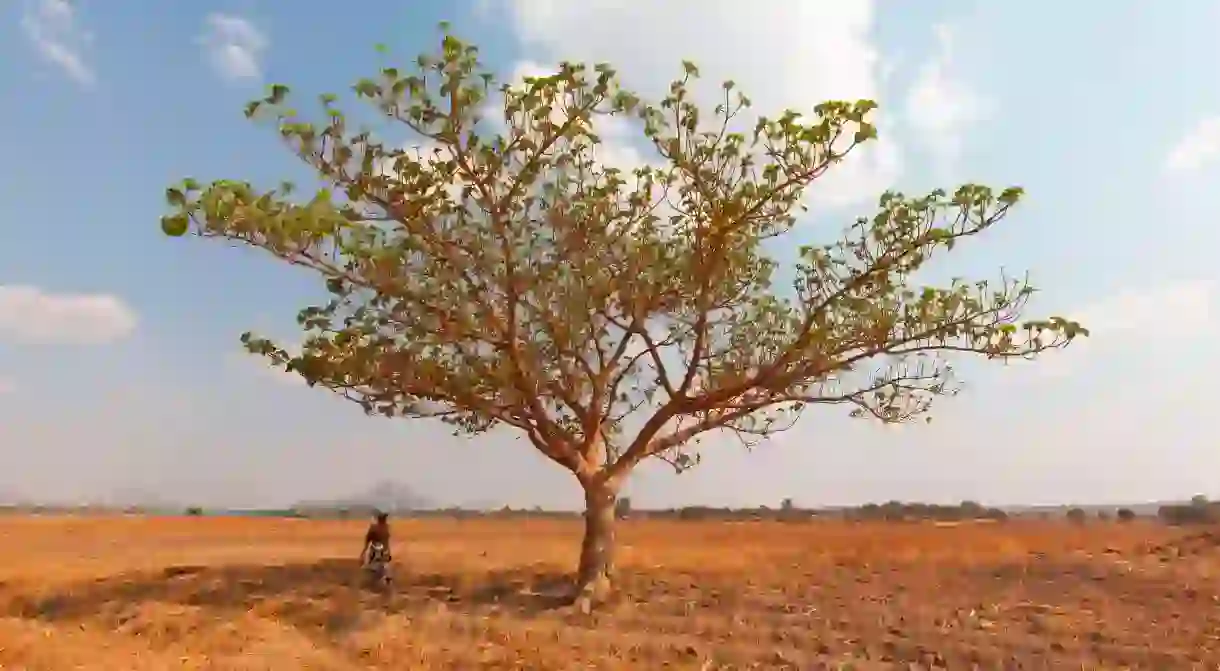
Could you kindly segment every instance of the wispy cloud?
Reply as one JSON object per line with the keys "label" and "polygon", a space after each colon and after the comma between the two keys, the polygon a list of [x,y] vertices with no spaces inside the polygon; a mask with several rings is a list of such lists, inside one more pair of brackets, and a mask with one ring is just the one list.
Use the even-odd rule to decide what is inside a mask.
{"label": "wispy cloud", "polygon": [[1167,170],[1176,173],[1193,172],[1220,158],[1220,116],[1214,116],[1201,120],[1189,130],[1169,152],[1166,163]]}
{"label": "wispy cloud", "polygon": [[94,293],[90,294],[52,293],[33,286],[19,285],[0,285],[0,340],[28,344],[102,344],[122,339],[134,331],[138,322],[135,313],[122,299],[110,294]]}
{"label": "wispy cloud", "polygon": [[1179,347],[1185,341],[1214,338],[1217,328],[1215,305],[1217,284],[1211,279],[1183,279],[1123,290],[1070,314],[1090,330],[1092,336],[1072,345],[1070,358],[1055,357],[1046,362],[1039,362],[1038,371],[1044,377],[1062,377],[1077,370],[1076,366],[1097,346],[1113,348],[1139,348],[1143,350],[1172,349]]}
{"label": "wispy cloud", "polygon": [[84,52],[92,37],[81,28],[76,6],[69,0],[27,0],[21,17],[21,29],[43,59],[63,70],[71,79],[83,86],[89,87],[96,83],[96,76],[92,67],[85,61]]}
{"label": "wispy cloud", "polygon": [[262,78],[262,57],[270,43],[268,37],[248,20],[238,16],[219,13],[213,13],[206,17],[204,31],[200,39],[210,62],[220,76],[228,81],[255,80]]}
{"label": "wispy cloud", "polygon": [[922,65],[908,94],[905,106],[907,119],[914,131],[915,141],[924,146],[941,164],[941,168],[951,170],[961,154],[966,132],[974,125],[986,117],[990,110],[987,102],[968,87],[954,72],[954,32],[948,25],[938,25],[934,28],[938,49],[931,59]]}

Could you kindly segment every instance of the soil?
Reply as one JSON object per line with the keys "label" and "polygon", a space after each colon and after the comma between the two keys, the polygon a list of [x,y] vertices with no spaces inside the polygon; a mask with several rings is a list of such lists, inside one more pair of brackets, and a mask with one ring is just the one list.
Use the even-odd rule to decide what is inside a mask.
{"label": "soil", "polygon": [[1074,525],[1051,521],[956,525],[745,522],[626,521],[620,524],[618,597],[601,611],[585,615],[561,601],[579,549],[580,522],[548,520],[411,520],[394,522],[395,583],[389,594],[366,588],[356,562],[364,522],[218,518],[10,518],[0,518],[0,669],[319,669],[838,669],[1025,669],[1216,668],[1220,663],[1220,530],[1176,530],[1145,522]]}

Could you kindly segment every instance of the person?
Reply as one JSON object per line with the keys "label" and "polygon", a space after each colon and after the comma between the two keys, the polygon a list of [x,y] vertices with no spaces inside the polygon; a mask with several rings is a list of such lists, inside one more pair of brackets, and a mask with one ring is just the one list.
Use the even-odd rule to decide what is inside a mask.
{"label": "person", "polygon": [[390,543],[391,537],[387,513],[380,511],[374,511],[374,520],[369,526],[365,536],[362,550],[360,554],[360,564],[366,566],[370,565],[375,559],[385,563],[390,562]]}

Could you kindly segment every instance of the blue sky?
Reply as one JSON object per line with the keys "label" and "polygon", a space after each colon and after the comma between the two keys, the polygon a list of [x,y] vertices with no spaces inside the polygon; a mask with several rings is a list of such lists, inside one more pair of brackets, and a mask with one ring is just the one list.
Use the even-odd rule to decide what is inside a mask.
{"label": "blue sky", "polygon": [[[940,403],[934,424],[896,428],[854,422],[834,412],[809,412],[795,429],[748,455],[729,441],[711,441],[700,467],[679,477],[657,467],[642,470],[629,486],[637,505],[774,504],[788,495],[807,505],[902,499],[1007,503],[1125,501],[1220,493],[1220,449],[1209,423],[1217,403],[1215,341],[1220,205],[1208,195],[1220,176],[1220,90],[1213,67],[1220,55],[1220,3],[1186,0],[1158,13],[1152,3],[1020,3],[805,0],[630,2],[502,0],[316,3],[16,0],[0,6],[0,120],[9,150],[0,178],[0,492],[79,501],[141,492],[206,505],[273,505],[302,497],[350,494],[385,478],[400,481],[443,503],[576,506],[575,482],[508,434],[455,439],[438,425],[366,419],[355,407],[271,373],[240,352],[236,336],[250,328],[291,339],[295,311],[318,294],[313,279],[249,252],[202,241],[165,239],[158,230],[164,187],[181,177],[246,179],[265,184],[307,176],[270,131],[245,121],[241,105],[271,82],[285,82],[304,95],[341,90],[382,63],[373,45],[385,42],[404,65],[436,43],[436,22],[447,18],[504,76],[545,68],[563,58],[611,62],[644,94],[658,91],[689,57],[710,80],[735,79],[764,113],[839,98],[874,97],[880,102],[882,140],[810,192],[815,211],[793,237],[821,241],[869,207],[886,186],[917,190],[969,181],[1026,186],[1029,200],[985,240],[958,247],[951,270],[991,278],[1001,268],[1030,271],[1042,292],[1033,308],[1085,319],[1095,338],[1034,365],[971,370],[966,394]],[[639,148],[615,135],[626,155]]]}

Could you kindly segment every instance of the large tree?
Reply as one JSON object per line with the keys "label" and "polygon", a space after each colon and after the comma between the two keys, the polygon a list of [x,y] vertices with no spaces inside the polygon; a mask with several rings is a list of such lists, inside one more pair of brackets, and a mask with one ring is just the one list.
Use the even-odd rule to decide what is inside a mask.
{"label": "large tree", "polygon": [[[184,182],[166,192],[173,211],[161,220],[165,233],[237,241],[318,273],[330,295],[325,304],[300,310],[303,345],[289,349],[246,333],[247,348],[378,415],[441,419],[474,434],[502,424],[518,430],[545,456],[573,474],[585,492],[585,530],[576,581],[580,597],[600,600],[613,574],[615,500],[634,467],[652,457],[682,470],[698,461],[693,446],[704,433],[723,431],[749,442],[786,428],[809,405],[844,405],[855,415],[894,424],[925,416],[933,399],[956,390],[946,355],[975,354],[987,359],[1029,358],[1087,333],[1079,324],[1060,318],[1020,321],[1032,289],[1026,281],[1001,278],[997,283],[956,280],[944,286],[917,286],[914,275],[931,257],[1001,221],[1023,194],[1018,187],[997,191],[974,184],[914,197],[887,191],[871,217],[858,219],[833,243],[782,250],[790,263],[777,261],[775,238],[791,234],[808,186],[877,134],[869,119],[873,101],[826,102],[803,114],[791,110],[740,129],[748,101],[727,81],[722,103],[703,115],[688,90],[698,71],[690,63],[664,99],[651,105],[621,87],[611,67],[562,63],[555,74],[496,87],[471,46],[446,33],[438,54],[420,57],[411,74],[388,67],[353,90],[412,137],[392,144],[350,127],[330,95],[321,98],[325,116],[313,124],[285,106],[286,86],[247,106],[247,116],[273,118],[286,144],[321,177],[324,186],[311,200],[293,199],[289,185],[262,191],[242,181]],[[601,160],[598,121],[611,116],[633,122],[656,155],[649,164],[621,170]],[[790,287],[771,286],[778,274]]]}

